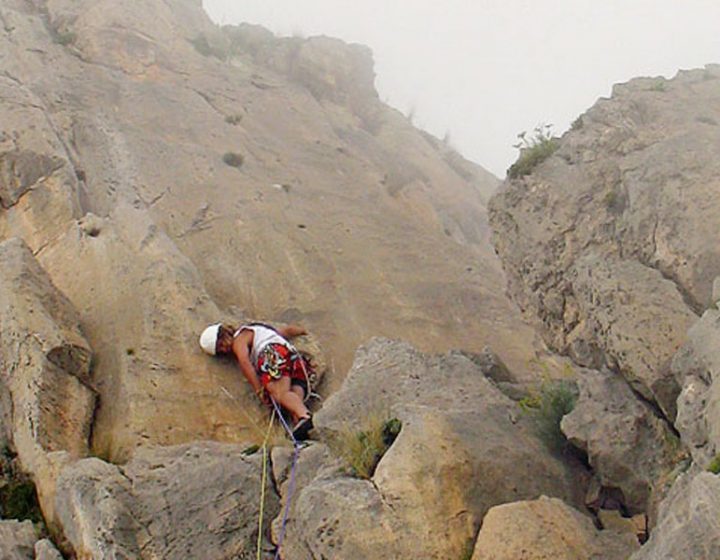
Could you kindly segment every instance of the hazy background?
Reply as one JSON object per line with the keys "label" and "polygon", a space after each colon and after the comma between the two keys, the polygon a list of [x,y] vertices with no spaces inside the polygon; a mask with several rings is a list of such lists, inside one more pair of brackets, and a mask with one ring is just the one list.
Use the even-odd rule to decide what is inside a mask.
{"label": "hazy background", "polygon": [[441,138],[449,132],[453,147],[502,178],[518,153],[512,146],[518,133],[541,123],[553,123],[555,133],[564,132],[573,120],[600,97],[609,96],[612,84],[642,75],[672,77],[680,68],[693,68],[720,61],[720,0],[447,0],[443,2],[423,0],[203,0],[211,19],[221,24],[258,23],[281,35],[328,35],[371,46],[375,56],[379,97],[405,113],[414,112],[414,123]]}

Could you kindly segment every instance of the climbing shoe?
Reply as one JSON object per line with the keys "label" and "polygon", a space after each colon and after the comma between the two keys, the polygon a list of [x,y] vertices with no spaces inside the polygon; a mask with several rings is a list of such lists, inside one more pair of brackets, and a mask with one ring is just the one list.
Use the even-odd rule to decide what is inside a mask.
{"label": "climbing shoe", "polygon": [[310,415],[300,419],[294,427],[292,433],[295,440],[302,441],[307,439],[309,432],[313,429],[313,425],[312,416]]}

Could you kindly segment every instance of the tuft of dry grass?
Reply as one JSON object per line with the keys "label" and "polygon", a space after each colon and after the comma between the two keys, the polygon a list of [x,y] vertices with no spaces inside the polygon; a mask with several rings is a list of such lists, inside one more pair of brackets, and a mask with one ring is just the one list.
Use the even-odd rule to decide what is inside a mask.
{"label": "tuft of dry grass", "polygon": [[389,418],[384,414],[375,412],[368,415],[359,427],[345,426],[330,439],[330,448],[347,463],[351,475],[360,478],[367,479],[371,478],[379,461],[395,440],[401,429],[401,422],[396,418]]}

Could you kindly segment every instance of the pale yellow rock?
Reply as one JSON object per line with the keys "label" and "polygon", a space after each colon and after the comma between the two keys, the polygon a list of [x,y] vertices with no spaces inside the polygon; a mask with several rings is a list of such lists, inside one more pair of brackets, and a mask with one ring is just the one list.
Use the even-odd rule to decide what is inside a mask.
{"label": "pale yellow rock", "polygon": [[541,496],[538,500],[512,503],[492,508],[484,518],[482,528],[478,536],[472,560],[625,560],[639,545],[634,535],[609,531],[598,531],[594,526],[591,519],[557,499]]}
{"label": "pale yellow rock", "polygon": [[12,404],[9,422],[12,434],[11,440],[23,470],[29,473],[36,485],[39,501],[47,522],[52,525],[55,520],[54,511],[55,480],[64,465],[87,454],[91,423],[96,395],[88,386],[91,351],[79,328],[77,314],[68,301],[56,288],[33,257],[28,246],[18,238],[0,243],[0,380]]}

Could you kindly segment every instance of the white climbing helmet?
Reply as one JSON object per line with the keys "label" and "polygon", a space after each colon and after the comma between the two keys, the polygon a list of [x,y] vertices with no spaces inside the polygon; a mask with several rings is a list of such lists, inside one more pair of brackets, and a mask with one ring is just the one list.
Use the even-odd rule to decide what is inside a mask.
{"label": "white climbing helmet", "polygon": [[209,326],[202,332],[199,341],[201,347],[208,355],[216,355],[216,346],[221,323],[217,323]]}

